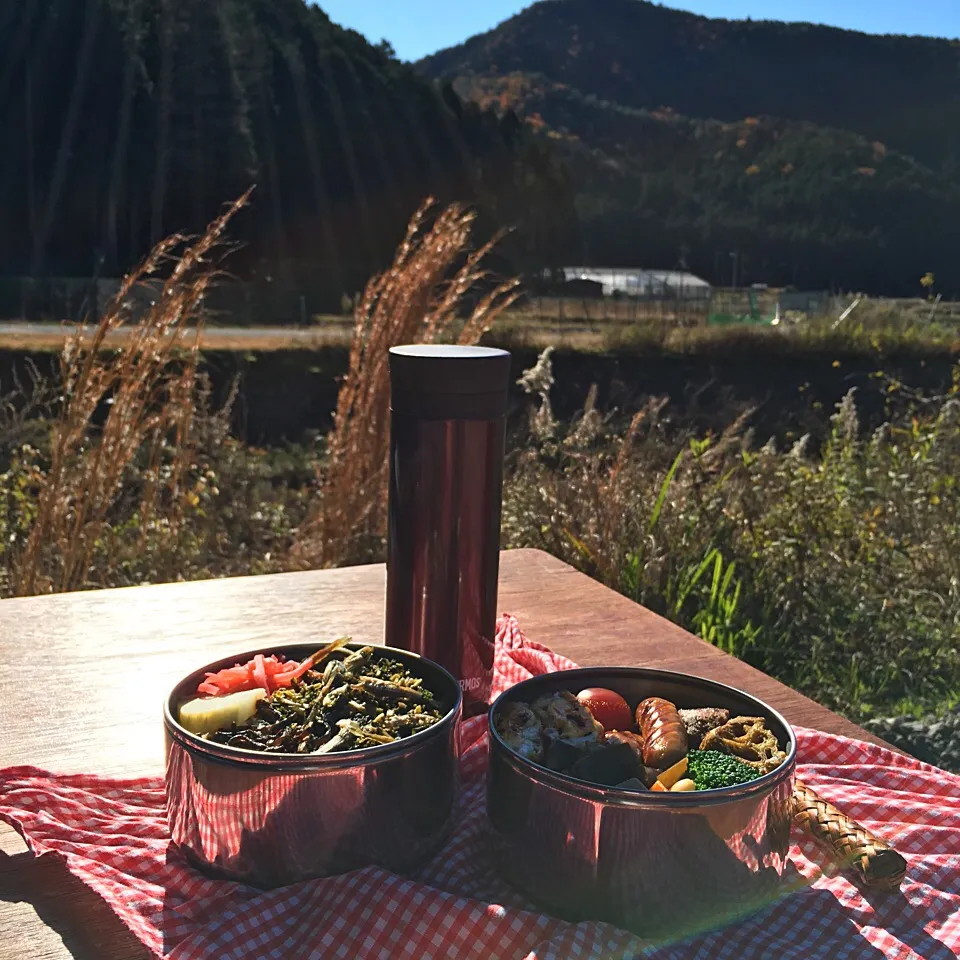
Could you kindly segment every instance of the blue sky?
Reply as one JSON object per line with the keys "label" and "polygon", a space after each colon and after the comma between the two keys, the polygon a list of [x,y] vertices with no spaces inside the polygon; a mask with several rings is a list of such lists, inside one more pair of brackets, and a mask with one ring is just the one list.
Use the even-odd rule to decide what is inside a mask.
{"label": "blue sky", "polygon": [[[401,58],[412,60],[460,42],[473,34],[487,30],[529,5],[526,0],[319,0],[319,4],[334,21],[357,30],[374,42],[385,38],[391,42]],[[960,0],[793,0],[676,0],[663,4],[715,17],[795,20],[822,23],[875,33],[904,33],[960,38]]]}

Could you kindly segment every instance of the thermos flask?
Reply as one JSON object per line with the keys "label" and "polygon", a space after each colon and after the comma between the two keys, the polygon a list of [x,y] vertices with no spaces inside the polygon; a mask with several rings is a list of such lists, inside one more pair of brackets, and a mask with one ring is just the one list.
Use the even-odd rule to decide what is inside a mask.
{"label": "thermos flask", "polygon": [[510,376],[510,354],[500,349],[436,345],[415,345],[392,348],[389,355],[391,394],[387,574],[385,640],[388,645],[409,650],[441,664],[459,680],[463,692],[465,717],[485,712],[491,692],[497,600],[506,411]]}

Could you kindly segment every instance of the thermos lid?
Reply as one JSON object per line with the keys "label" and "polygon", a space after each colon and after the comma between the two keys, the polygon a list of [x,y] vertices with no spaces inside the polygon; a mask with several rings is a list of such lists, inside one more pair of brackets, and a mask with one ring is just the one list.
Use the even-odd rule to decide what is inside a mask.
{"label": "thermos lid", "polygon": [[511,354],[497,348],[428,344],[416,344],[390,348],[391,412],[430,420],[488,420],[506,415],[511,367]]}

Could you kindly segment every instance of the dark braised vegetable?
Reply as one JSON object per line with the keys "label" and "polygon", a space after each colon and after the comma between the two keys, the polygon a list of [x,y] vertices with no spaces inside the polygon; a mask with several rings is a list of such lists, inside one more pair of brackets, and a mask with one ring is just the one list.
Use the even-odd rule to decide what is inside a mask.
{"label": "dark braised vegetable", "polygon": [[546,766],[556,771],[567,771],[575,764],[589,755],[590,751],[589,747],[582,743],[572,743],[564,739],[553,737],[546,740],[547,744],[543,761]]}
{"label": "dark braised vegetable", "polygon": [[647,792],[648,788],[646,784],[636,777],[634,777],[614,785],[619,789],[633,790],[643,792]]}
{"label": "dark braised vegetable", "polygon": [[209,740],[235,747],[272,753],[323,754],[389,743],[412,735],[431,726],[442,718],[443,712],[430,691],[397,660],[378,657],[374,647],[365,647],[355,652],[332,651],[287,688],[277,690],[257,704],[256,713],[243,725],[234,724],[207,735]]}
{"label": "dark braised vegetable", "polygon": [[642,764],[642,740],[638,735],[630,731],[613,730],[607,733],[605,738],[605,742],[610,743],[624,743],[631,747],[638,761]]}
{"label": "dark braised vegetable", "polygon": [[573,777],[593,783],[608,786],[613,786],[636,776],[639,765],[635,754],[628,744],[616,743],[595,751],[575,763],[568,772]]}

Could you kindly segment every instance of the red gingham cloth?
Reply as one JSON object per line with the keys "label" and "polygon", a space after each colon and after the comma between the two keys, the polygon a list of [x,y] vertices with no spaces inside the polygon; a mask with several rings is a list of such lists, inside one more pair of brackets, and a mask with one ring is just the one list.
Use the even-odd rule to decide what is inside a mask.
{"label": "red gingham cloth", "polygon": [[[800,776],[810,786],[894,845],[908,859],[908,874],[899,894],[863,893],[842,875],[830,875],[816,847],[794,834],[784,898],[747,921],[667,947],[650,948],[626,932],[602,923],[567,924],[537,911],[503,884],[491,863],[484,833],[485,716],[463,724],[463,797],[458,827],[447,848],[412,880],[374,868],[266,892],[239,884],[208,879],[189,867],[169,841],[162,779],[111,780],[89,775],[57,775],[26,766],[0,770],[0,818],[17,828],[35,854],[54,853],[63,857],[69,870],[98,893],[153,953],[176,960],[315,958],[353,960],[489,960],[590,960],[710,958],[725,960],[845,960],[887,957],[902,960],[954,958],[960,951],[960,777],[866,743],[799,728]],[[575,664],[524,638],[514,617],[503,616],[496,637],[494,695],[534,674],[573,668]]]}

